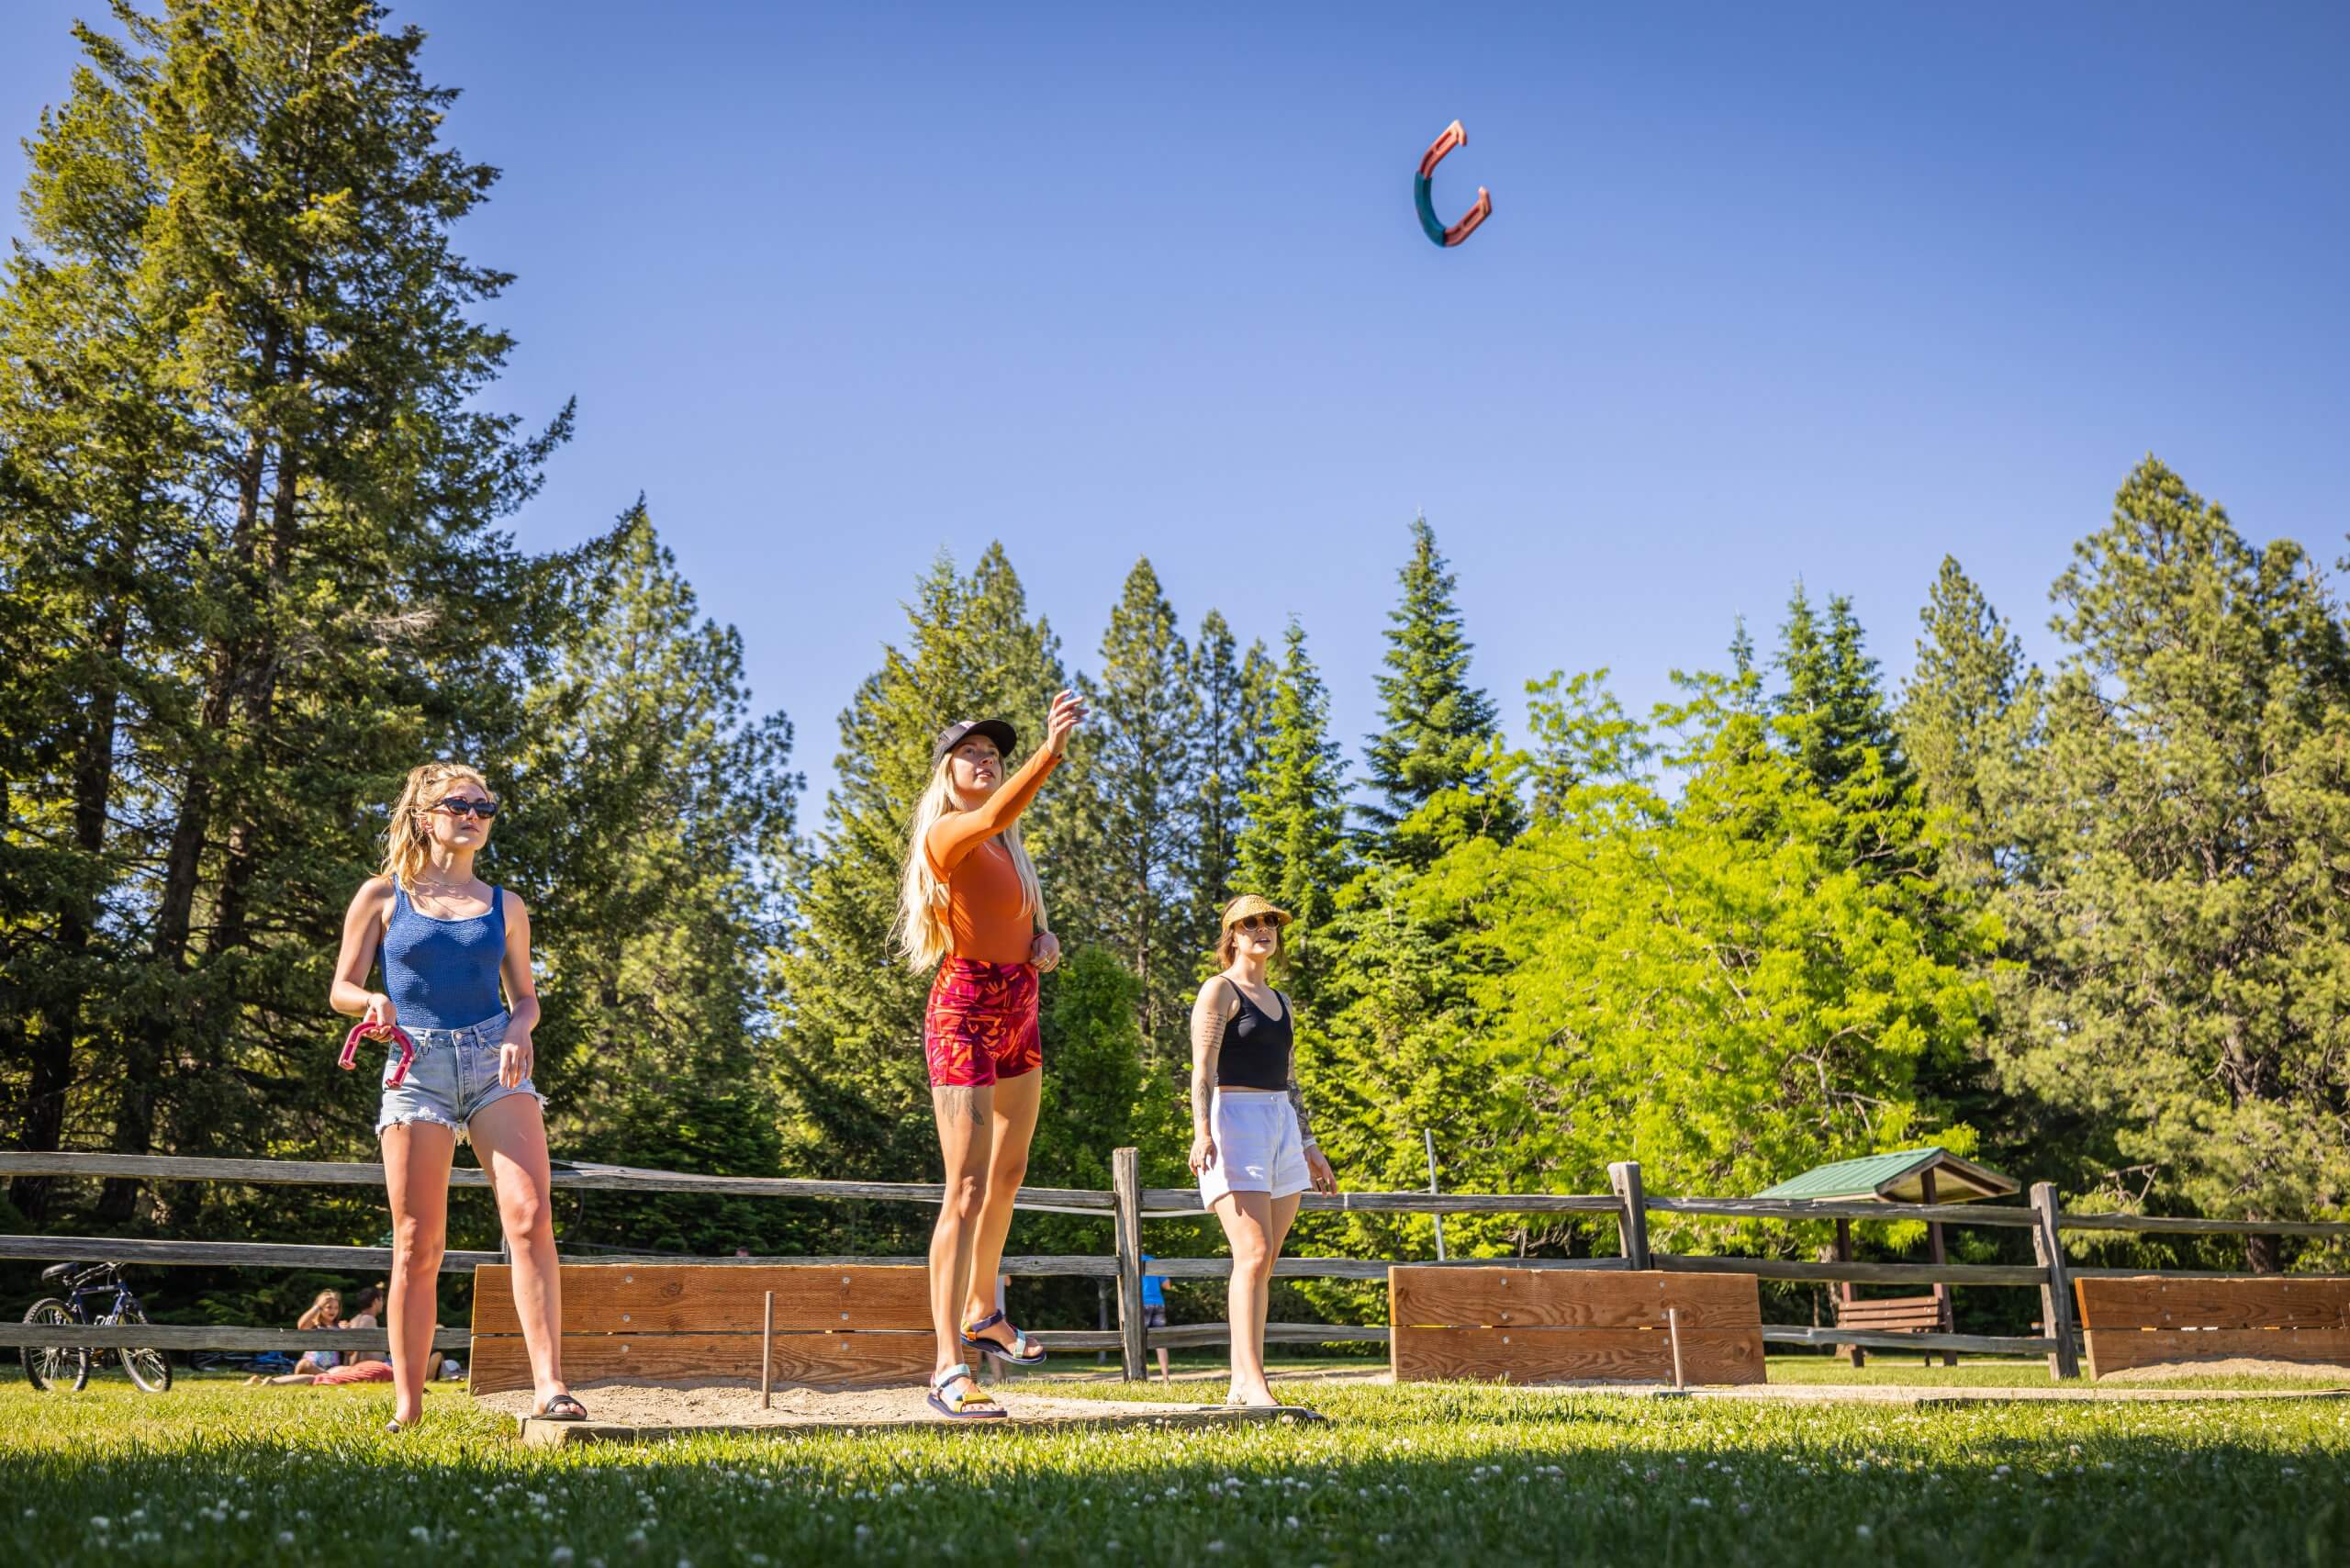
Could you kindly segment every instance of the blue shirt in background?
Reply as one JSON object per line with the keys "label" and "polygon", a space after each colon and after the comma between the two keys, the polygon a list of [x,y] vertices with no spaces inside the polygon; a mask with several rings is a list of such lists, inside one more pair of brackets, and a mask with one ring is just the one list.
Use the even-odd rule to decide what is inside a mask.
{"label": "blue shirt in background", "polygon": [[[1145,1273],[1141,1281],[1141,1302],[1146,1306],[1165,1306],[1163,1276]],[[1141,1259],[1146,1262],[1152,1260],[1152,1255],[1144,1254]]]}

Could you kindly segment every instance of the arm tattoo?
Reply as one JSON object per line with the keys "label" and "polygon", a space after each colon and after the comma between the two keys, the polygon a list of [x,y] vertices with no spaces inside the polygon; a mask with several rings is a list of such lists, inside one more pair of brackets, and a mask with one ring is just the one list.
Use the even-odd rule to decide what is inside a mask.
{"label": "arm tattoo", "polygon": [[1310,1116],[1293,1065],[1285,1092],[1296,1120],[1301,1147],[1315,1148],[1316,1141],[1312,1126]]}

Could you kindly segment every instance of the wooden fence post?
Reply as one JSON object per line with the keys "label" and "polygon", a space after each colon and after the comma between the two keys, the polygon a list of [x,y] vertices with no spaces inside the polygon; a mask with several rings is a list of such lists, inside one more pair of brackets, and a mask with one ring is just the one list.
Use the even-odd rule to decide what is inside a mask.
{"label": "wooden fence post", "polygon": [[1118,1300],[1125,1381],[1135,1382],[1146,1379],[1146,1339],[1142,1308],[1141,1212],[1138,1150],[1133,1147],[1113,1149],[1112,1169]]}
{"label": "wooden fence post", "polygon": [[2073,1292],[2057,1222],[2058,1205],[2053,1182],[2034,1182],[2030,1191],[2030,1205],[2038,1221],[2031,1232],[2036,1260],[2048,1275],[2041,1286],[2044,1331],[2056,1344],[2048,1360],[2052,1377],[2062,1380],[2079,1376]]}
{"label": "wooden fence post", "polygon": [[1613,1162],[1608,1167],[1610,1184],[1619,1202],[1618,1226],[1621,1249],[1626,1269],[1642,1271],[1651,1268],[1646,1216],[1645,1195],[1639,1162],[1635,1161]]}

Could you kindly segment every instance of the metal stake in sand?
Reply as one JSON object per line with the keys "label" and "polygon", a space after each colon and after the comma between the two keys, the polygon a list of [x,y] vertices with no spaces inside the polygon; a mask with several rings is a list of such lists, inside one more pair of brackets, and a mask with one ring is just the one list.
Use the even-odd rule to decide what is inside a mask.
{"label": "metal stake in sand", "polygon": [[1671,1342],[1673,1363],[1673,1387],[1675,1391],[1685,1391],[1686,1387],[1682,1344],[1679,1327],[1677,1308],[1669,1308],[1667,1309],[1668,1331]]}
{"label": "metal stake in sand", "polygon": [[762,1336],[761,1409],[771,1409],[771,1348],[773,1325],[774,1292],[770,1289],[765,1293]]}

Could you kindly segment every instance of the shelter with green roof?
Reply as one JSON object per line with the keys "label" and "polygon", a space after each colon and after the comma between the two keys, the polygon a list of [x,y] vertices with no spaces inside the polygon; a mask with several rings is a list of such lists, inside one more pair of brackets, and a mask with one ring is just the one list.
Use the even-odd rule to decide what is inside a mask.
{"label": "shelter with green roof", "polygon": [[[1935,1146],[1872,1154],[1817,1167],[1753,1195],[1759,1199],[1937,1204],[1963,1203],[2012,1195],[2020,1189],[2015,1180]],[[1839,1327],[1897,1331],[1952,1331],[1951,1287],[1939,1282],[1930,1296],[1866,1300],[1856,1298],[1852,1283],[1844,1281],[1836,1287]],[[1837,1260],[1852,1261],[1851,1219],[1835,1219]],[[1930,1255],[1936,1265],[1946,1261],[1944,1237],[1940,1221],[1928,1221]],[[1846,1350],[1852,1365],[1863,1364],[1866,1353],[1856,1344]],[[1946,1364],[1956,1365],[1956,1354],[1944,1351]]]}
{"label": "shelter with green roof", "polygon": [[2020,1190],[2019,1182],[1935,1146],[1871,1155],[1819,1166],[1755,1194],[1756,1198],[1926,1203],[1959,1203],[2012,1195]]}

